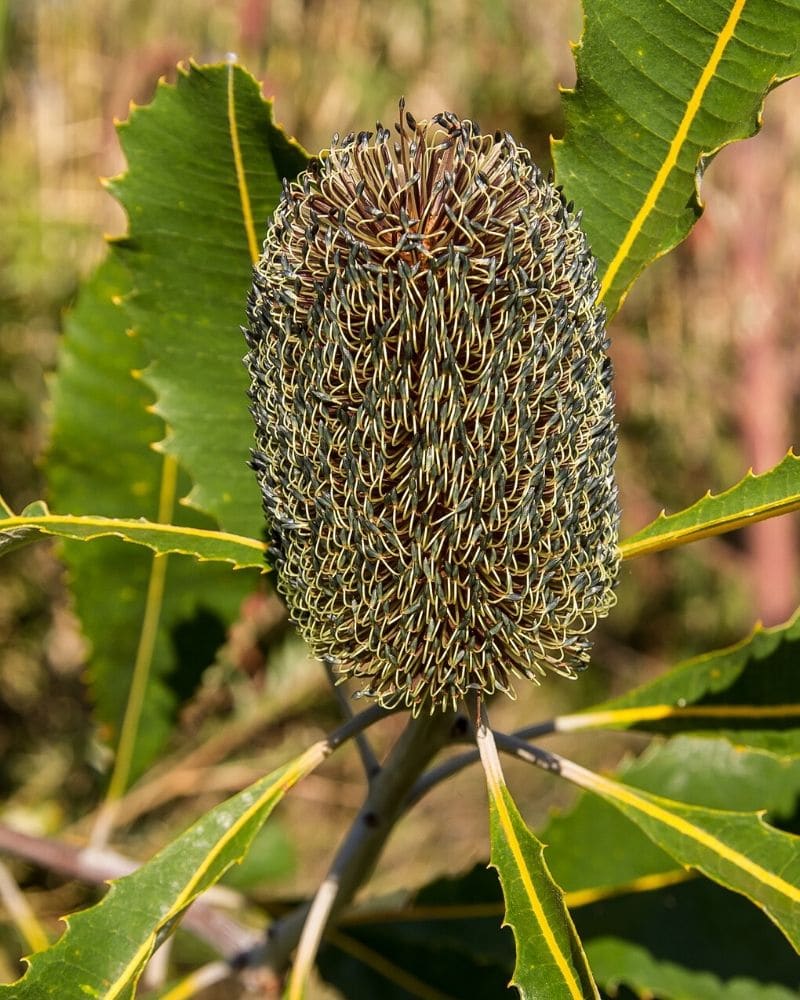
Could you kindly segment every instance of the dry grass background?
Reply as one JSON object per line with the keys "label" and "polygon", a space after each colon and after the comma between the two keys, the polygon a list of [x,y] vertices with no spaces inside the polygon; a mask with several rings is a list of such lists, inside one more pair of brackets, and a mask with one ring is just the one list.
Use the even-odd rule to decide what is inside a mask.
{"label": "dry grass background", "polygon": [[[61,312],[104,253],[103,234],[124,231],[125,217],[96,180],[123,170],[112,119],[126,117],[130,100],[147,102],[159,77],[173,78],[179,60],[216,61],[234,50],[275,99],[277,119],[310,150],[324,146],[332,133],[390,119],[400,93],[420,119],[444,108],[512,132],[546,163],[548,135],[562,130],[556,83],[569,85],[575,77],[568,42],[581,32],[578,4],[523,0],[230,0],[175,0],[0,0],[0,491],[16,508],[44,493],[36,461],[47,435],[46,375],[54,366]],[[799,87],[793,82],[770,98],[764,133],[757,142],[726,151],[711,168],[704,189],[709,210],[683,249],[655,265],[640,282],[612,328],[622,440],[619,467],[626,529],[735,481],[749,465],[768,469],[797,437],[800,192],[800,120],[791,112]],[[0,563],[0,817],[54,835],[92,809],[102,785],[102,756],[93,739],[90,707],[81,683],[85,655],[53,548],[43,544]],[[492,722],[508,727],[588,703],[611,690],[621,690],[673,659],[741,636],[757,617],[779,622],[797,601],[796,522],[785,518],[751,532],[625,567],[618,609],[598,634],[596,665],[577,685],[549,679],[543,688],[525,688],[517,703],[496,703]],[[267,682],[253,640],[275,608],[266,597],[249,607],[228,650],[212,671],[161,769],[161,794],[176,801],[151,807],[117,843],[133,856],[145,856],[248,776],[281,762],[333,723],[335,713],[317,672],[289,638],[269,646]],[[486,818],[481,782],[473,769],[424,801],[393,838],[374,880],[377,892],[419,884],[442,870],[459,871],[486,855]],[[268,891],[307,892],[321,875],[346,820],[358,807],[361,785],[357,759],[345,754],[292,794],[279,820],[295,860]],[[88,898],[81,887],[21,866],[18,872],[49,929],[57,933],[56,915]],[[548,777],[509,767],[509,776],[532,822],[571,797]],[[231,733],[232,748],[187,778],[176,765],[197,734]],[[620,753],[619,739],[574,737],[559,747],[584,762],[611,766]],[[21,942],[0,908],[0,980],[15,976]],[[288,702],[283,716],[250,735],[247,708],[274,708],[276,698]],[[377,741],[387,747],[401,720],[386,720]]]}

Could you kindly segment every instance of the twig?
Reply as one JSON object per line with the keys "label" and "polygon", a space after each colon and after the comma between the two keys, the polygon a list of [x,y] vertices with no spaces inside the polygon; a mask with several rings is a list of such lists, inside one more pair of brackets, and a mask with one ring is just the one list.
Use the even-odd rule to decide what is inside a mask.
{"label": "twig", "polygon": [[387,709],[378,704],[372,704],[371,706],[356,715],[352,716],[326,738],[329,754],[346,742],[364,731],[376,722],[394,713],[397,709]]}
{"label": "twig", "polygon": [[479,696],[474,699],[472,714],[478,751],[485,775],[490,800],[496,800],[500,790],[506,785],[493,733],[490,726],[485,706]]}
{"label": "twig", "polygon": [[[371,782],[380,770],[380,764],[366,735],[362,732],[355,737],[356,743],[368,782]],[[345,718],[353,718],[352,706],[341,684],[337,682],[332,665],[325,659],[324,665],[332,690]]]}
{"label": "twig", "polygon": [[563,765],[568,761],[558,755],[526,742],[515,735],[506,734],[495,732],[494,737],[497,747],[501,750],[551,773],[562,773]]}
{"label": "twig", "polygon": [[333,872],[325,878],[315,895],[308,912],[300,938],[287,991],[287,1000],[302,1000],[308,978],[313,967],[323,934],[330,920],[339,892],[339,879]]}
{"label": "twig", "polygon": [[[397,820],[404,811],[407,796],[414,782],[427,763],[452,735],[455,716],[449,713],[411,719],[370,788],[365,802],[339,849],[319,894],[319,902],[302,904],[271,926],[268,939],[262,947],[246,957],[248,964],[266,967],[280,977],[288,965],[291,954],[300,940],[299,958],[292,981],[301,987],[315,956],[318,944],[325,927],[351,901],[358,889],[369,876]],[[299,995],[291,984],[289,996]],[[313,907],[314,920],[306,924]]]}
{"label": "twig", "polygon": [[558,727],[559,717],[556,717],[516,730],[511,735],[522,740],[528,740],[557,733]]}
{"label": "twig", "polygon": [[[410,809],[420,801],[426,794],[443,781],[467,767],[475,763],[481,758],[478,749],[472,749],[449,759],[433,768],[421,776],[413,787],[406,801],[406,808]],[[557,732],[557,717],[515,731],[512,736],[520,740],[525,740]],[[465,729],[465,738],[474,739],[474,730],[469,732]]]}

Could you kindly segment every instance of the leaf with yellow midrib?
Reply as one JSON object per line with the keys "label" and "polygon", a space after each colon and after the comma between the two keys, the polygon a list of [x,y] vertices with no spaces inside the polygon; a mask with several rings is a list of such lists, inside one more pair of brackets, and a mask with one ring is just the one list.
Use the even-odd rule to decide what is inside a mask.
{"label": "leaf with yellow midrib", "polygon": [[723,492],[715,495],[710,492],[688,508],[670,515],[662,511],[657,519],[620,543],[620,551],[623,558],[630,558],[675,547],[734,530],[768,518],[800,510],[800,458],[790,450],[781,462],[769,471],[755,476],[751,469],[741,481]]}
{"label": "leaf with yellow midrib", "polygon": [[782,931],[796,950],[800,950],[800,838],[769,826],[758,813],[704,808],[669,799],[640,790],[592,772],[570,761],[560,759],[560,774],[581,787],[602,797],[635,823],[661,848],[683,865],[692,867],[726,887],[742,894],[758,905]]}
{"label": "leaf with yellow midrib", "polygon": [[30,958],[27,974],[16,983],[0,987],[0,997],[9,1000],[80,1000],[89,996],[98,1000],[133,1000],[140,976],[162,937],[171,933],[187,906],[244,856],[259,829],[289,788],[313,770],[331,750],[326,743],[318,743],[287,765],[275,771],[210,811],[147,863],[131,875],[114,882],[101,903],[67,918],[67,930],[51,948]]}
{"label": "leaf with yellow midrib", "polygon": [[518,988],[522,1000],[597,1000],[598,994],[590,969],[560,888],[553,879],[544,858],[544,846],[527,827],[505,783],[493,735],[485,724],[478,724],[477,741],[485,774],[489,800],[491,864],[498,872],[506,907],[504,923],[512,929],[516,944],[516,961],[511,984]]}
{"label": "leaf with yellow midrib", "polygon": [[698,182],[710,158],[725,144],[754,134],[758,129],[764,96],[774,84],[800,72],[800,4],[795,0],[671,0],[666,4],[647,0],[584,0],[585,22],[580,44],[576,48],[577,85],[564,95],[565,138],[552,144],[557,180],[583,215],[583,224],[598,262],[602,296],[610,315],[616,311],[631,283],[645,266],[681,241],[701,213]]}
{"label": "leaf with yellow midrib", "polygon": [[760,747],[778,756],[796,759],[800,745],[800,673],[797,668],[800,651],[800,615],[799,611],[785,624],[768,628],[758,625],[748,637],[732,646],[707,653],[678,664],[660,676],[616,698],[556,720],[556,730],[566,732],[595,728],[639,729],[659,733],[695,732],[728,738],[740,746]]}
{"label": "leaf with yellow midrib", "polygon": [[498,870],[506,905],[505,923],[514,931],[517,948],[517,959],[512,982],[524,1000],[595,1000],[598,995],[580,942],[566,908],[563,894],[553,879],[544,858],[544,845],[528,830],[506,786],[490,791],[490,828],[492,865]]}
{"label": "leaf with yellow midrib", "polygon": [[236,569],[252,567],[267,568],[264,560],[266,545],[258,540],[197,526],[160,523],[143,519],[105,517],[97,515],[52,514],[45,504],[32,510],[28,508],[18,516],[9,511],[8,516],[0,517],[0,553],[10,551],[43,535],[50,535],[87,541],[109,537],[115,537],[127,542],[147,547],[157,554],[178,554],[189,555],[201,561],[216,561],[229,563]]}

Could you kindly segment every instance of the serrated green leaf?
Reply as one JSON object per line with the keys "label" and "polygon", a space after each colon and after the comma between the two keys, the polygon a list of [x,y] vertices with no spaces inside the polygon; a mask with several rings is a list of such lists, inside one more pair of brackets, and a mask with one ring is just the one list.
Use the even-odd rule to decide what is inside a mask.
{"label": "serrated green leaf", "polygon": [[256,482],[247,465],[253,434],[247,399],[247,379],[241,359],[246,347],[241,333],[253,262],[258,256],[262,230],[279,197],[282,177],[292,178],[306,162],[306,155],[273,124],[271,104],[262,98],[258,83],[242,69],[231,65],[197,66],[179,70],[177,85],[161,84],[151,105],[135,109],[119,132],[129,171],[110,186],[129,216],[129,235],[115,249],[130,271],[135,292],[126,304],[131,320],[140,333],[150,362],[143,376],[157,395],[156,409],[170,430],[163,447],[187,469],[194,484],[188,502],[215,517],[224,529],[248,537],[258,537],[264,525]]}
{"label": "serrated green leaf", "polygon": [[545,862],[543,846],[526,826],[505,784],[492,734],[485,725],[479,725],[477,739],[489,794],[491,863],[498,873],[506,905],[505,923],[511,927],[516,944],[516,962],[511,983],[517,987],[523,1000],[593,1000],[598,994],[577,934],[565,904],[562,891],[553,879]]}
{"label": "serrated green leaf", "polygon": [[682,865],[694,868],[728,888],[744,895],[762,908],[783,932],[796,949],[800,950],[800,838],[768,826],[758,814],[712,809],[690,805],[639,790],[592,772],[570,761],[561,759],[560,772],[565,778],[602,797],[635,823],[660,847]]}
{"label": "serrated green leaf", "polygon": [[677,736],[665,742],[655,741],[639,756],[621,769],[621,775],[626,784],[686,803],[720,809],[766,812],[773,819],[788,819],[795,813],[800,795],[800,758],[784,758],[760,749],[734,747],[727,740]]}
{"label": "serrated green leaf", "polygon": [[656,520],[619,544],[621,555],[626,559],[687,544],[704,538],[738,529],[762,520],[800,509],[800,459],[791,452],[772,470],[757,476],[750,471],[739,483],[717,495],[708,494],[688,508],[671,516],[662,511]]}
{"label": "serrated green leaf", "polygon": [[51,948],[30,958],[28,971],[20,981],[0,988],[0,996],[15,1000],[133,1000],[137,983],[147,962],[164,935],[171,933],[185,908],[244,856],[259,829],[288,789],[315,768],[329,751],[323,742],[215,808],[133,874],[113,883],[106,897],[96,906],[67,918],[67,931]]}
{"label": "serrated green leaf", "polygon": [[560,731],[605,727],[663,732],[689,731],[725,735],[737,743],[765,748],[782,755],[793,756],[800,754],[800,673],[796,666],[800,650],[800,616],[799,612],[787,624],[766,629],[758,625],[749,637],[733,646],[694,658],[677,666],[662,676],[622,696],[576,714],[558,718],[556,728]]}
{"label": "serrated green leaf", "polygon": [[142,518],[120,518],[86,515],[54,514],[43,504],[36,512],[30,513],[28,507],[20,516],[10,512],[0,518],[0,554],[5,554],[13,549],[34,542],[44,535],[90,541],[112,536],[163,555],[174,553],[191,556],[200,561],[229,563],[235,569],[265,567],[265,544],[257,540],[212,529],[176,524],[163,524]]}
{"label": "serrated green leaf", "polygon": [[505,786],[490,798],[490,831],[492,864],[498,871],[506,903],[506,922],[513,930],[517,946],[517,959],[512,982],[518,989],[523,1000],[561,1000],[565,998],[595,998],[597,994],[584,954],[565,905],[562,892],[553,879],[545,862],[543,845],[527,828],[507,790]]}
{"label": "serrated green leaf", "polygon": [[609,3],[604,0],[584,0],[584,32],[576,52],[577,88],[564,94],[565,137],[552,145],[557,179],[583,215],[583,223],[599,265],[601,295],[610,314],[614,314],[632,281],[647,264],[683,240],[702,210],[697,185],[707,162],[722,145],[752,135],[758,128],[764,96],[776,82],[799,72],[800,8],[796,0],[681,0],[657,5],[649,0]]}
{"label": "serrated green leaf", "polygon": [[[800,794],[800,761],[783,759],[762,751],[737,749],[725,740],[676,737],[665,743],[653,742],[640,757],[624,763],[617,774],[620,780],[632,787],[674,798],[689,804],[742,811],[765,811],[773,818],[788,818],[794,813]],[[548,862],[553,876],[565,892],[569,908],[583,906],[616,893],[646,892],[685,879],[684,868],[654,843],[639,827],[605,800],[585,793],[567,813],[554,815],[539,835],[548,846]]]}
{"label": "serrated green leaf", "polygon": [[[128,713],[127,737],[118,762],[126,774],[115,772],[115,781],[127,784],[158,754],[171,730],[180,700],[189,696],[225,638],[226,630],[258,576],[252,572],[232,574],[228,565],[202,564],[170,553],[188,552],[208,560],[226,559],[240,565],[259,563],[261,546],[256,541],[231,538],[217,532],[211,519],[175,504],[179,489],[189,487],[172,462],[151,448],[163,434],[163,421],[148,411],[153,395],[132,373],[142,365],[141,343],[127,331],[127,318],[120,305],[128,291],[127,275],[119,262],[110,257],[83,289],[76,308],[66,319],[57,375],[53,382],[53,429],[46,469],[55,506],[71,515],[51,514],[43,503],[28,506],[21,517],[0,521],[0,532],[50,533],[71,539],[103,539],[90,545],[68,540],[62,545],[78,613],[91,646],[89,677],[96,714],[115,746],[129,699],[136,664],[142,684],[141,712]],[[162,525],[154,522],[175,517],[177,525]],[[139,544],[125,546],[118,538]]]}

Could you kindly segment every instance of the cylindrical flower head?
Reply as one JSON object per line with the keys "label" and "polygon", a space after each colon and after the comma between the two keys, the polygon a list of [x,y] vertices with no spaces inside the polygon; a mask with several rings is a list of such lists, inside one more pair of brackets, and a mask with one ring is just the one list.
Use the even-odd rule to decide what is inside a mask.
{"label": "cylindrical flower head", "polygon": [[570,677],[589,660],[589,632],[612,605],[617,568],[618,505],[613,469],[616,435],[603,309],[597,301],[596,267],[578,218],[509,134],[482,135],[476,124],[447,112],[419,125],[401,106],[401,125],[339,139],[285,189],[270,224],[249,301],[248,360],[257,443],[253,459],[271,532],[270,558],[292,617],[314,653],[386,706],[405,705],[415,711],[454,706],[467,691],[512,693],[512,676],[535,679],[548,669]]}

